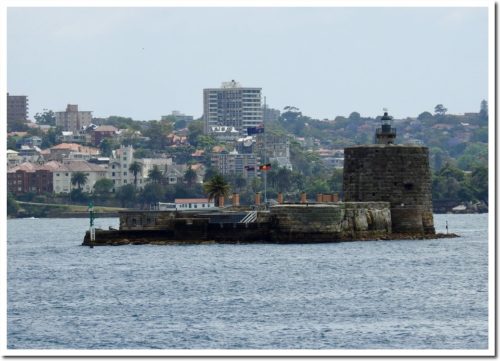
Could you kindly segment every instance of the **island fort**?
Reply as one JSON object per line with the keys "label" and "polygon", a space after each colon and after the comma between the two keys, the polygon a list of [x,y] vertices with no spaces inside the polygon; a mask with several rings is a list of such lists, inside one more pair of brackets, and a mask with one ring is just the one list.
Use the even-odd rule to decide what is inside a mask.
{"label": "island fort", "polygon": [[300,203],[287,203],[280,192],[274,205],[261,204],[261,195],[257,192],[253,206],[243,206],[239,204],[239,195],[234,192],[231,206],[191,210],[133,210],[120,212],[120,230],[91,230],[86,233],[83,245],[159,244],[196,243],[302,243],[392,239],[438,238],[455,235],[435,234],[433,220],[428,148],[421,146],[395,144],[396,130],[391,125],[391,118],[386,112],[381,119],[382,123],[375,133],[375,144],[345,148],[345,159],[343,185],[344,199],[339,201],[338,196],[318,194],[314,202],[307,201],[307,194],[302,193]]}

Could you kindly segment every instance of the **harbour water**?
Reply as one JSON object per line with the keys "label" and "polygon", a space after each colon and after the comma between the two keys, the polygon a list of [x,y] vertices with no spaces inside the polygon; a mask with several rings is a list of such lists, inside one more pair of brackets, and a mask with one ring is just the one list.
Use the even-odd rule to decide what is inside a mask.
{"label": "harbour water", "polygon": [[[80,246],[89,223],[87,219],[8,219],[8,291],[7,348],[12,349],[486,349],[488,345],[488,264],[487,214],[473,215],[435,215],[436,230],[444,233],[447,220],[450,232],[461,234],[460,238],[412,241],[384,241],[294,245],[257,245],[131,246],[89,248]],[[96,219],[97,228],[118,227],[118,219]]]}

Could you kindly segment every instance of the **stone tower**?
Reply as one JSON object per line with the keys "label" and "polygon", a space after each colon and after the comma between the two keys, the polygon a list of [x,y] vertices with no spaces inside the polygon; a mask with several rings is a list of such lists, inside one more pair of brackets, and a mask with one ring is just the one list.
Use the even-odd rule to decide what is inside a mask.
{"label": "stone tower", "polygon": [[396,233],[418,233],[435,234],[433,221],[431,187],[431,175],[429,165],[429,153],[427,147],[412,145],[395,145],[396,131],[388,122],[392,119],[386,112],[382,118],[382,127],[377,129],[375,134],[376,144],[349,147],[344,150],[344,165],[343,186],[345,202],[357,202],[380,201],[391,202],[392,231]]}

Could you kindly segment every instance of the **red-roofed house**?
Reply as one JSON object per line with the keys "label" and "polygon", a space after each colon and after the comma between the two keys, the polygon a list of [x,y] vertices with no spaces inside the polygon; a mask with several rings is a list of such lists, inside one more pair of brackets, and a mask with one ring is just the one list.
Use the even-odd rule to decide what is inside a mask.
{"label": "red-roofed house", "polygon": [[52,160],[62,161],[64,159],[75,159],[86,160],[90,158],[99,154],[99,149],[91,147],[84,146],[76,143],[62,143],[50,148],[50,152],[49,159]]}
{"label": "red-roofed house", "polygon": [[98,146],[102,140],[106,138],[110,138],[114,137],[117,133],[118,129],[113,126],[107,125],[101,125],[92,131],[91,135],[92,143],[93,145]]}

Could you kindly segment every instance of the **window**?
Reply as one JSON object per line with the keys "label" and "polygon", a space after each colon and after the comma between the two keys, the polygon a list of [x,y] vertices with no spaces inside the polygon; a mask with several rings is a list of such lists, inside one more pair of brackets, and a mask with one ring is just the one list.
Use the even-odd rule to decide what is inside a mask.
{"label": "window", "polygon": [[112,176],[115,176],[115,172],[112,172]]}
{"label": "window", "polygon": [[127,172],[123,172],[123,175],[126,176],[127,174]]}

